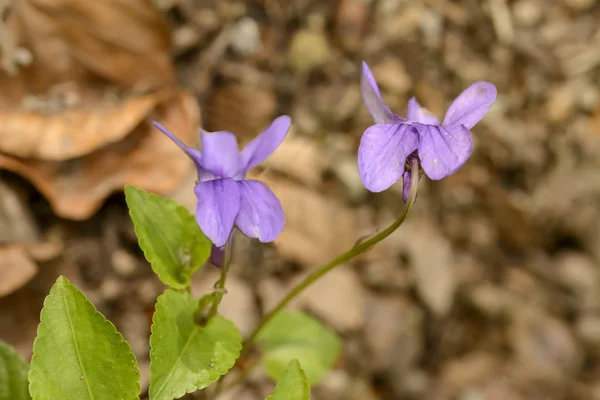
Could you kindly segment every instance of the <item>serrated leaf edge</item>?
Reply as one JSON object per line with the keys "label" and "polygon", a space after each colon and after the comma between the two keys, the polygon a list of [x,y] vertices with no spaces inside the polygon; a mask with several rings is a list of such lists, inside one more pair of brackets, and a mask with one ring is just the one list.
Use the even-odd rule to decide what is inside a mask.
{"label": "serrated leaf edge", "polygon": [[31,381],[31,377],[34,370],[32,367],[35,359],[37,359],[38,355],[35,351],[37,342],[41,337],[48,336],[40,333],[44,316],[47,311],[46,304],[55,287],[56,284],[60,282],[73,286],[76,290],[76,292],[84,298],[86,307],[91,307],[95,314],[98,314],[104,321],[108,322],[109,326],[112,328],[110,334],[114,338],[110,343],[115,343],[116,346],[122,346],[126,348],[129,354],[133,357],[137,378],[136,384],[137,388],[137,394],[135,395],[138,400],[141,391],[140,380],[140,372],[137,359],[133,353],[129,344],[118,330],[115,325],[102,314],[87,297],[87,296],[74,285],[65,277],[61,275],[57,280],[44,300],[42,310],[40,314],[40,322],[38,325],[36,333],[36,337],[33,343],[33,353],[30,364],[30,369],[28,374],[29,390],[32,399],[35,400],[38,395],[33,393],[33,382]]}
{"label": "serrated leaf edge", "polygon": [[[237,327],[233,322],[221,316],[218,315],[212,318],[220,318],[233,326],[238,334],[240,343],[239,347],[235,353],[235,356],[232,365],[229,367],[216,368],[212,369],[219,374],[210,382],[203,386],[198,386],[191,384],[186,387],[182,387],[178,392],[171,394],[175,400],[185,395],[205,388],[216,381],[232,369],[241,353],[242,347],[242,338]],[[155,334],[154,329],[156,321],[155,320],[159,307],[166,307],[161,302],[167,292],[165,290],[157,299],[155,310],[152,320],[150,344],[150,379],[152,376],[152,365],[154,350],[151,338]]]}
{"label": "serrated leaf edge", "polygon": [[[183,206],[179,204],[175,201],[135,187],[131,185],[126,185],[124,189],[126,200],[131,197],[127,192],[133,190],[145,193],[149,198],[163,202],[166,209],[167,208],[173,210],[182,215],[183,210],[183,217],[190,220],[193,219],[195,222],[195,217]],[[186,289],[191,283],[191,277],[186,277],[186,283],[182,283],[177,285],[170,285],[165,282],[172,279],[165,279],[165,274],[160,272],[154,267],[154,263],[150,261],[145,247],[147,247],[147,242],[143,235],[140,234],[140,230],[134,222],[133,224],[135,233],[145,258],[150,264],[153,270],[158,276],[160,280],[168,286],[174,289]],[[128,213],[133,223],[133,215],[130,207],[128,205]]]}

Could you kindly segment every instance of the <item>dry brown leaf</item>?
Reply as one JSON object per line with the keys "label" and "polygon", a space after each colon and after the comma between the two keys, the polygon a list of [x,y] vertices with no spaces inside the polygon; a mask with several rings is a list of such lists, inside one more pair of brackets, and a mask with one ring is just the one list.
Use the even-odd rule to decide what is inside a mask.
{"label": "dry brown leaf", "polygon": [[285,228],[282,234],[276,239],[275,243],[281,255],[304,265],[316,267],[320,264],[349,249],[357,239],[355,229],[356,221],[354,212],[343,204],[338,201],[323,196],[299,185],[264,174],[259,176],[252,174],[249,179],[259,179],[269,186],[279,199],[284,209],[286,221]]}
{"label": "dry brown leaf", "polygon": [[0,247],[0,277],[0,298],[14,292],[32,279],[37,274],[37,266],[28,256],[25,250],[19,245],[9,245]]}
{"label": "dry brown leaf", "polygon": [[[111,144],[85,156],[62,162],[18,158],[0,154],[0,168],[5,168],[21,174],[32,182],[48,199],[57,215],[76,220],[86,219],[98,209],[107,196],[129,184],[160,194],[172,193],[193,167],[192,163],[170,140],[144,120],[149,115],[139,115],[137,126],[130,135],[120,142]],[[198,141],[196,133],[199,123],[199,110],[195,99],[185,92],[168,91],[154,94],[156,98],[153,119],[158,120],[179,136],[181,140],[192,145]],[[107,121],[107,125],[119,126],[119,121],[111,122]],[[90,118],[97,118],[94,114],[95,110],[90,110]]]}
{"label": "dry brown leaf", "polygon": [[171,98],[172,94],[166,91],[130,98],[120,102],[96,103],[86,107],[69,108],[57,113],[49,115],[38,112],[27,111],[21,112],[0,110],[0,152],[23,158],[34,158],[39,160],[54,161],[66,160],[87,154],[105,145],[118,142],[130,133],[156,105]]}
{"label": "dry brown leaf", "polygon": [[400,229],[393,234],[390,240],[396,239],[397,243],[405,249],[414,274],[417,290],[422,299],[433,312],[442,316],[448,313],[452,305],[456,287],[456,278],[453,270],[454,266],[454,260],[452,250],[448,241],[431,223],[424,219],[409,219]]}
{"label": "dry brown leaf", "polygon": [[[365,324],[365,291],[356,274],[348,265],[339,267],[325,275],[302,293],[298,297],[294,302],[300,307],[305,307],[323,319],[339,332],[350,332],[359,330]],[[299,283],[307,275],[303,275],[294,280],[290,288]]]}
{"label": "dry brown leaf", "polygon": [[[95,75],[116,83],[127,86],[157,87],[174,82],[174,73],[170,58],[171,37],[168,24],[150,0],[108,0],[100,2],[91,2],[76,0],[19,0],[8,26],[16,33],[18,43],[31,51],[34,60],[28,72],[40,78],[42,86],[86,76]],[[37,87],[42,91],[49,88]]]}
{"label": "dry brown leaf", "polygon": [[291,176],[310,186],[317,186],[321,184],[326,170],[329,166],[329,161],[326,155],[315,141],[303,137],[295,136],[292,134],[284,140],[274,153],[262,163],[263,167],[270,168]]}

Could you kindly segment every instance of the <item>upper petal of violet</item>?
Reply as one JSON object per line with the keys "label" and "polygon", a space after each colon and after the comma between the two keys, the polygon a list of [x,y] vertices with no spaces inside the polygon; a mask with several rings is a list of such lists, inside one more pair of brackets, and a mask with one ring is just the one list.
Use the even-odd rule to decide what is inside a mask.
{"label": "upper petal of violet", "polygon": [[198,183],[195,187],[194,191],[197,198],[196,220],[203,232],[212,242],[215,246],[219,247],[224,246],[228,239],[233,228],[235,220],[240,210],[240,191],[238,186],[238,182],[233,179],[228,178],[224,179],[217,179]]}
{"label": "upper petal of violet", "polygon": [[361,90],[364,104],[372,116],[376,124],[387,124],[399,122],[403,120],[392,112],[385,103],[381,96],[378,86],[368,65],[363,60],[362,64],[361,83]]}
{"label": "upper petal of violet", "polygon": [[201,157],[201,153],[198,149],[191,147],[187,146],[183,143],[174,135],[163,126],[160,123],[152,121],[152,125],[158,129],[167,136],[179,147],[193,160],[199,170],[203,169],[202,168],[201,161],[202,155]]}
{"label": "upper petal of violet", "polygon": [[267,186],[260,182],[251,180],[247,180],[238,182],[240,193],[240,211],[235,222],[237,227],[247,236],[253,238],[257,238],[262,242],[270,242],[276,239],[282,233],[284,226],[284,213],[280,202]]}
{"label": "upper petal of violet", "polygon": [[428,110],[420,106],[418,102],[414,96],[408,101],[407,118],[408,120],[425,124],[435,125],[439,125],[440,123],[439,119],[435,115],[431,114]]}
{"label": "upper petal of violet", "polygon": [[226,178],[234,177],[239,172],[242,167],[241,157],[239,153],[237,139],[233,133],[225,131],[209,133],[201,132],[201,138],[202,166],[209,172],[213,174],[217,177]]}
{"label": "upper petal of violet", "polygon": [[497,92],[496,87],[490,83],[481,81],[473,84],[461,93],[453,102],[448,109],[442,125],[464,125],[467,129],[471,129],[476,123],[480,121],[490,108],[495,100]]}
{"label": "upper petal of violet", "polygon": [[291,119],[287,116],[280,116],[273,121],[270,126],[266,128],[263,132],[248,144],[241,152],[242,167],[246,171],[258,165],[274,152],[285,138],[291,126]]}
{"label": "upper petal of violet", "polygon": [[466,161],[472,152],[472,139],[469,130],[462,125],[448,126],[444,126],[426,125],[418,123],[413,124],[419,133],[420,137],[420,141],[418,153],[422,168],[428,177],[433,180],[438,180],[450,175],[460,168]]}
{"label": "upper petal of violet", "polygon": [[405,163],[407,156],[417,149],[419,142],[419,137],[409,124],[381,124],[369,127],[362,136],[358,151],[358,168],[361,179],[365,187],[372,192],[380,192],[388,188],[400,179],[405,169]]}

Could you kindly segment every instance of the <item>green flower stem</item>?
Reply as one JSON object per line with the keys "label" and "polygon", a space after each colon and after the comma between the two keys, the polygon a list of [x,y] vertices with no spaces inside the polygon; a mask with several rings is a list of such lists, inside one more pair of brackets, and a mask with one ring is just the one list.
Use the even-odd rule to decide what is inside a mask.
{"label": "green flower stem", "polygon": [[251,348],[258,334],[267,323],[292,300],[308,287],[320,278],[336,267],[363,253],[379,242],[386,238],[402,225],[409,214],[416,199],[419,176],[419,168],[418,161],[416,158],[411,161],[411,171],[413,171],[411,179],[411,190],[406,204],[399,217],[386,229],[366,240],[358,243],[348,251],[338,256],[326,264],[322,265],[291,290],[273,309],[266,314],[259,325],[253,332],[249,338],[245,343],[241,354],[241,358],[245,356]]}
{"label": "green flower stem", "polygon": [[223,262],[221,269],[221,274],[219,280],[215,283],[214,290],[214,299],[207,317],[207,321],[208,320],[213,317],[217,314],[219,304],[220,304],[225,293],[226,293],[225,286],[226,281],[229,270],[231,260],[232,250],[233,234],[228,241],[225,246]]}

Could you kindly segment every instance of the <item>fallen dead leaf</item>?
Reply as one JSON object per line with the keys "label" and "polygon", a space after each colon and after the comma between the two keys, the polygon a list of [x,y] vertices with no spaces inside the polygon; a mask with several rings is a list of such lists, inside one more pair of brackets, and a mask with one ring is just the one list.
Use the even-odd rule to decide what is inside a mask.
{"label": "fallen dead leaf", "polygon": [[25,76],[37,78],[21,83],[36,93],[46,91],[57,82],[86,80],[95,76],[129,87],[137,86],[152,88],[174,83],[174,71],[170,58],[171,37],[169,27],[163,16],[150,0],[109,0],[95,3],[83,2],[79,0],[21,0],[15,3],[15,9],[6,24],[18,45],[31,51],[33,62],[21,71]]}
{"label": "fallen dead leaf", "polygon": [[39,112],[6,110],[0,111],[0,152],[23,158],[34,158],[39,160],[54,161],[66,160],[85,155],[106,145],[118,142],[126,137],[159,103],[167,101],[172,97],[171,93],[165,91],[156,93],[128,98],[120,102],[111,101],[94,103],[84,107],[71,108],[55,114],[47,115]]}
{"label": "fallen dead leaf", "polygon": [[9,245],[0,247],[0,275],[3,279],[0,279],[0,298],[14,292],[32,279],[37,273],[37,266],[28,256],[26,251],[19,245]]}
{"label": "fallen dead leaf", "polygon": [[[141,114],[132,133],[123,140],[106,146],[85,156],[62,162],[19,158],[0,154],[0,168],[5,168],[21,174],[32,182],[48,200],[56,214],[62,217],[77,220],[86,219],[94,213],[111,193],[122,189],[126,183],[162,195],[173,192],[193,167],[193,163],[166,136],[155,129],[148,122],[149,117],[160,122],[179,136],[181,140],[191,145],[197,142],[197,129],[199,125],[199,110],[195,99],[186,92],[167,90],[155,93],[154,106],[151,113]],[[90,117],[95,119],[94,110],[90,110]],[[114,121],[114,126],[118,125],[119,121]]]}
{"label": "fallen dead leaf", "polygon": [[[324,276],[300,294],[294,302],[300,307],[304,307],[325,320],[339,332],[351,332],[359,330],[365,324],[365,292],[355,272],[346,264],[333,270]],[[305,275],[293,281],[289,288],[294,287]]]}
{"label": "fallen dead leaf", "polygon": [[454,260],[452,250],[448,241],[430,222],[424,219],[409,219],[402,227],[391,236],[389,240],[395,240],[400,247],[404,248],[414,275],[417,290],[422,299],[435,314],[442,316],[448,313],[453,303],[454,294],[456,289],[456,278],[454,272]]}

